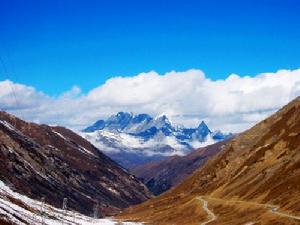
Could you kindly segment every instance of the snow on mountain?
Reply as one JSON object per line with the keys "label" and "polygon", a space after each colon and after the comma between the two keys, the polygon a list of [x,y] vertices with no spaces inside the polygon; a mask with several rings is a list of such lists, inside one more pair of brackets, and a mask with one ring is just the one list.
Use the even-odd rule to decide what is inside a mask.
{"label": "snow on mountain", "polygon": [[[68,225],[74,224],[87,225],[93,225],[91,224],[100,225],[115,225],[120,224],[120,222],[110,218],[102,219],[98,219],[86,216],[74,211],[64,210],[56,208],[41,201],[34,200],[11,190],[12,189],[1,181],[0,180],[0,224],[14,224],[18,225],[29,224],[59,225],[63,224]],[[122,224],[127,225],[141,225],[141,223],[126,222],[122,222]]]}
{"label": "snow on mountain", "polygon": [[115,115],[113,115],[106,120],[100,120],[83,130],[80,134],[122,165],[128,168],[140,164],[143,160],[135,161],[133,156],[129,163],[125,163],[124,157],[130,155],[138,154],[147,158],[151,161],[151,157],[156,156],[155,158],[165,157],[175,155],[184,155],[197,148],[206,146],[230,137],[233,134],[225,134],[220,131],[212,132],[205,123],[203,120],[197,128],[190,128],[180,127],[173,124],[169,120],[164,114],[154,118],[146,114],[133,115],[132,113],[120,112]]}

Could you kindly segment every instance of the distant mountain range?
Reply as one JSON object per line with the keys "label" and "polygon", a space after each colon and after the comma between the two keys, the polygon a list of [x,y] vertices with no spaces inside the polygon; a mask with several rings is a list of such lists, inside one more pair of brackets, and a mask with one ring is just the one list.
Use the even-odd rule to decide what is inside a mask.
{"label": "distant mountain range", "polygon": [[115,115],[113,115],[106,120],[99,120],[92,125],[84,129],[80,134],[123,166],[130,168],[155,160],[161,159],[168,156],[177,155],[185,155],[195,149],[209,145],[228,138],[232,136],[232,133],[226,134],[219,131],[212,132],[203,120],[197,128],[188,128],[177,126],[171,123],[168,118],[164,115],[154,118],[147,114],[143,114],[133,115],[132,113],[124,112],[120,112]]}

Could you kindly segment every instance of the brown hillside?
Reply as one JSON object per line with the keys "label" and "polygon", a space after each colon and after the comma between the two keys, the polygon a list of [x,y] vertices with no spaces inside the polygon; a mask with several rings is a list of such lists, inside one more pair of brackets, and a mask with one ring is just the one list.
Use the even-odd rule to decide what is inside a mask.
{"label": "brown hillside", "polygon": [[[300,219],[294,219],[300,217],[300,98],[297,98],[275,114],[233,139],[214,157],[176,188],[160,196],[135,207],[130,208],[119,218],[130,218],[155,224],[200,224],[208,219],[208,215],[203,209],[201,202],[195,207],[197,198],[202,196],[208,203],[208,208],[218,217],[208,225],[220,224],[300,224]],[[271,205],[275,205],[279,208],[272,211]]]}
{"label": "brown hillside", "polygon": [[164,192],[177,185],[186,178],[190,175],[197,169],[201,167],[208,159],[216,154],[224,147],[228,140],[226,140],[209,146],[198,149],[191,153],[185,156],[172,156],[162,160],[158,161],[150,162],[144,165],[138,166],[131,170],[133,174],[142,179],[150,191],[156,195],[158,195]]}
{"label": "brown hillside", "polygon": [[63,127],[53,127],[26,122],[4,112],[0,112],[0,180],[7,184],[16,191],[35,199],[39,199],[45,197],[46,202],[60,208],[64,198],[68,198],[68,205],[69,209],[74,209],[82,213],[90,215],[93,213],[93,207],[99,202],[99,215],[105,215],[119,212],[120,208],[128,207],[130,205],[140,203],[152,196],[145,186],[137,179],[109,158],[102,153],[90,143],[75,133]]}

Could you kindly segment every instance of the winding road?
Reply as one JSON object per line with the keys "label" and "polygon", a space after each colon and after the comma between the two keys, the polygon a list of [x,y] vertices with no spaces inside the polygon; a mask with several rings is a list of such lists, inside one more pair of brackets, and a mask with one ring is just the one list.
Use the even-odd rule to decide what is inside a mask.
{"label": "winding road", "polygon": [[211,222],[217,219],[216,215],[208,208],[208,202],[201,197],[203,196],[201,196],[196,199],[200,201],[201,201],[203,205],[203,208],[207,213],[209,217],[210,218],[206,221],[201,223],[201,225],[206,225]]}
{"label": "winding road", "polygon": [[[207,195],[206,199],[209,199],[213,200],[226,202],[243,204],[247,204],[259,206],[269,209],[270,212],[277,215],[291,219],[295,220],[300,221],[300,217],[281,212],[278,212],[278,210],[279,206],[275,205],[267,204],[263,204],[259,203],[251,202],[236,200],[225,200],[208,196]],[[209,217],[210,218],[206,221],[201,223],[201,225],[206,225],[211,222],[217,219],[217,216],[208,208],[208,204],[207,200],[203,199],[204,196],[201,196],[197,197],[197,200],[201,201],[203,208],[207,213]]]}

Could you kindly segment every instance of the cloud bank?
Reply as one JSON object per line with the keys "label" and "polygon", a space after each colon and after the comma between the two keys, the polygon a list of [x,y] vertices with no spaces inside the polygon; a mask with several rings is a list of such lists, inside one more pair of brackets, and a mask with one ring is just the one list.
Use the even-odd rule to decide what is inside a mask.
{"label": "cloud bank", "polygon": [[79,87],[75,86],[70,90],[55,98],[38,91],[33,87],[14,83],[8,80],[0,82],[0,104],[1,110],[5,110],[25,119],[40,123],[55,124],[66,126],[75,129],[80,129],[92,123],[101,118],[105,118],[119,111],[129,111],[135,113],[148,113],[154,116],[165,114],[175,123],[190,126],[196,126],[200,120],[205,120],[211,128],[227,131],[239,132],[248,128],[257,122],[266,117],[296,97],[300,95],[300,70],[280,70],[274,73],[264,73],[253,76],[240,76],[232,73],[227,79],[212,81],[200,70],[193,69],[183,72],[172,71],[162,75],[153,71],[130,77],[115,77],[108,80],[103,84],[93,89],[86,94],[82,93]]}

